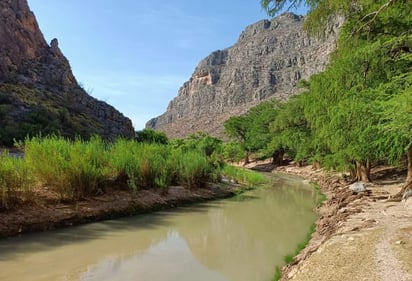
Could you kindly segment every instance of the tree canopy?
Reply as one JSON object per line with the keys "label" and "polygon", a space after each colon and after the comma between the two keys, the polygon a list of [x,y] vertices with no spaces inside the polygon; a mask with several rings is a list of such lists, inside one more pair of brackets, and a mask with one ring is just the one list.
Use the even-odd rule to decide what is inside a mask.
{"label": "tree canopy", "polygon": [[243,116],[233,117],[226,122],[225,128],[228,135],[237,138],[245,151],[252,152],[262,150],[270,151],[283,150],[296,160],[318,161],[325,167],[341,170],[350,170],[358,180],[369,181],[372,164],[378,162],[402,165],[404,159],[409,159],[408,180],[412,182],[412,14],[412,2],[404,0],[354,0],[350,1],[332,0],[295,0],[291,1],[273,0],[262,0],[261,3],[271,16],[287,8],[300,5],[307,5],[309,9],[305,24],[308,29],[316,34],[327,32],[324,28],[337,17],[344,16],[345,22],[339,33],[338,48],[333,54],[327,69],[304,82],[305,90],[304,94],[293,97],[286,103],[269,110],[263,110],[268,104],[259,105]]}

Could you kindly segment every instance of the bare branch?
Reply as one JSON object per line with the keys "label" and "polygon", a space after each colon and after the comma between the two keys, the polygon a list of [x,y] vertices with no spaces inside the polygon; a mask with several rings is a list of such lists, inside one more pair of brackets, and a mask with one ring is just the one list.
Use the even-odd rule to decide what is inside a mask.
{"label": "bare branch", "polygon": [[371,24],[377,17],[381,12],[387,8],[392,4],[393,4],[395,0],[389,0],[388,2],[383,5],[377,10],[366,15],[360,20],[362,22],[368,18],[373,17],[365,23],[356,30],[357,31],[352,32],[352,36],[353,35],[359,32],[365,27]]}

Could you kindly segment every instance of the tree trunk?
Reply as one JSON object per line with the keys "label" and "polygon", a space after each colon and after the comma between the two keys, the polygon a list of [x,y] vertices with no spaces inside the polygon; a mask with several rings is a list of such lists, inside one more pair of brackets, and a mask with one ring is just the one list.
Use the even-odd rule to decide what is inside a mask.
{"label": "tree trunk", "polygon": [[250,163],[250,158],[249,160],[250,152],[248,151],[247,150],[244,161],[244,166]]}
{"label": "tree trunk", "polygon": [[312,169],[313,169],[317,170],[321,168],[321,165],[319,161],[315,160],[316,161],[313,161],[312,165]]}
{"label": "tree trunk", "polygon": [[407,168],[407,172],[406,185],[412,182],[412,144],[407,150],[407,163],[408,161]]}
{"label": "tree trunk", "polygon": [[407,150],[407,163],[408,161],[407,168],[407,177],[405,183],[405,184],[397,194],[393,196],[393,199],[399,199],[399,202],[407,189],[412,189],[412,146],[410,146]]}
{"label": "tree trunk", "polygon": [[272,164],[279,166],[282,166],[284,162],[283,160],[285,152],[286,151],[282,148],[275,151],[272,156],[273,156]]}
{"label": "tree trunk", "polygon": [[370,161],[366,161],[366,164],[365,162],[355,161],[356,169],[356,180],[358,181],[367,182],[371,182],[370,172],[371,170],[371,165]]}
{"label": "tree trunk", "polygon": [[296,162],[296,166],[299,167],[303,167],[304,165],[304,160],[299,160],[297,161]]}

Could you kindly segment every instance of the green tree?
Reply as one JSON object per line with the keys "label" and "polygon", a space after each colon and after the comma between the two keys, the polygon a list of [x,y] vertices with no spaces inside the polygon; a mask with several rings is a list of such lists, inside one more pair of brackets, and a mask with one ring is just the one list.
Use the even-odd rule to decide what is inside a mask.
{"label": "green tree", "polygon": [[259,151],[265,151],[268,142],[270,142],[271,136],[269,128],[270,124],[276,119],[277,112],[281,104],[277,101],[266,101],[250,109],[246,114],[229,118],[224,125],[226,134],[239,142],[245,153],[245,159],[244,164],[248,164],[250,155],[251,153]]}
{"label": "green tree", "polygon": [[233,116],[228,119],[224,124],[225,131],[226,135],[230,137],[235,139],[240,145],[245,154],[244,161],[245,165],[249,163],[249,158],[252,148],[250,144],[250,134],[249,130],[250,126],[250,120],[245,116]]}
{"label": "green tree", "polygon": [[[296,157],[301,150],[300,158],[306,153],[322,161],[323,165],[331,168],[346,169],[352,167],[356,179],[368,181],[372,162],[390,158],[394,163],[405,157],[410,158],[409,150],[411,139],[409,134],[410,126],[410,112],[402,106],[409,94],[405,74],[410,74],[412,67],[411,56],[412,2],[404,0],[395,1],[391,0],[354,0],[350,1],[330,0],[321,1],[311,0],[279,1],[267,0],[260,3],[272,15],[278,13],[288,5],[307,5],[310,11],[304,24],[308,30],[321,35],[337,15],[345,16],[346,21],[340,32],[337,51],[333,55],[326,71],[310,78],[308,82],[308,90],[301,107],[305,113],[299,117],[307,123],[304,128],[305,136],[312,140],[299,147],[297,137],[302,131],[298,125],[302,122],[293,122],[294,119],[299,120],[295,107],[289,106],[284,114],[280,113],[271,129],[278,134],[272,139],[272,145],[286,145],[296,151]],[[288,132],[289,127],[294,130]],[[404,129],[397,130],[400,126]]]}
{"label": "green tree", "polygon": [[137,142],[146,143],[148,143],[167,144],[169,140],[168,139],[165,133],[146,128],[138,132],[137,130],[135,133],[135,139]]}
{"label": "green tree", "polygon": [[[384,91],[392,97],[387,100],[380,103],[382,118],[381,125],[379,128],[381,130],[381,134],[385,136],[384,142],[378,144],[384,146],[382,150],[387,151],[387,156],[390,162],[394,164],[399,164],[405,157],[407,160],[407,174],[406,183],[398,196],[401,196],[406,189],[412,187],[412,73],[408,72],[392,80],[390,84],[382,85]],[[393,91],[397,91],[399,93],[392,95]]]}
{"label": "green tree", "polygon": [[274,121],[270,124],[271,140],[268,145],[268,150],[274,152],[273,157],[274,163],[279,165],[282,157],[279,152],[283,151],[300,163],[304,160],[314,155],[313,136],[307,120],[304,114],[304,102],[307,94],[302,94],[291,97],[287,103],[280,109]]}

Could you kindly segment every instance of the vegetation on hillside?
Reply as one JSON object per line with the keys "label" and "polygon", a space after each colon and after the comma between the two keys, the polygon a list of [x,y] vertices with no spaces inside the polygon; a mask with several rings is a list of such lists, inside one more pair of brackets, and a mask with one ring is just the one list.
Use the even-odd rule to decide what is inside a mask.
{"label": "vegetation on hillside", "polygon": [[91,119],[81,112],[74,106],[70,106],[70,102],[66,100],[65,96],[39,89],[30,88],[20,85],[0,84],[0,146],[13,146],[14,142],[23,140],[28,136],[35,136],[40,134],[44,136],[54,134],[58,134],[65,137],[69,137],[73,139],[77,136],[88,138],[99,130],[99,126],[98,122]]}

